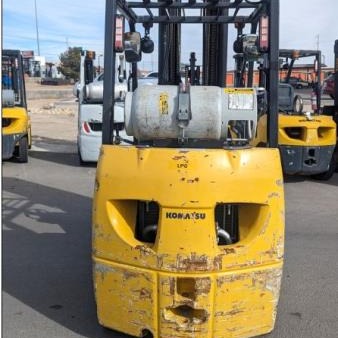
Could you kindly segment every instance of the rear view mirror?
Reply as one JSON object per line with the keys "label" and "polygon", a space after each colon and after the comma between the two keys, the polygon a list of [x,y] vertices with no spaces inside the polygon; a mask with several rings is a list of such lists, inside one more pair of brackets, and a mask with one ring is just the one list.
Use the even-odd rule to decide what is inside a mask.
{"label": "rear view mirror", "polygon": [[124,43],[125,55],[126,61],[132,63],[139,62],[141,59],[141,37],[140,33],[136,32],[128,32],[124,34]]}

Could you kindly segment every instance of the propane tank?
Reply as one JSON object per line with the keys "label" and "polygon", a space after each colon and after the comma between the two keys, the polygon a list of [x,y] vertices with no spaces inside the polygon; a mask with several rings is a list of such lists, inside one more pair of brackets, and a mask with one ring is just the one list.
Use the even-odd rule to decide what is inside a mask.
{"label": "propane tank", "polygon": [[13,90],[9,89],[3,89],[2,92],[2,103],[3,107],[11,107],[15,105],[15,94]]}
{"label": "propane tank", "polygon": [[[85,86],[84,91],[84,95],[87,101],[96,102],[103,102],[103,81],[97,81],[89,84]],[[116,101],[117,100],[124,100],[127,90],[127,86],[126,82],[120,83],[119,82],[115,84],[115,88],[114,92]]]}
{"label": "propane tank", "polygon": [[214,86],[191,86],[188,93],[180,93],[179,86],[169,85],[158,85],[156,86],[140,86],[133,92],[128,92],[125,101],[125,126],[127,135],[135,137],[141,141],[160,139],[174,139],[179,138],[219,140],[227,138],[229,125],[237,123],[242,129],[241,138],[250,139],[256,134],[257,118],[257,105],[256,92],[254,88],[222,88]]}

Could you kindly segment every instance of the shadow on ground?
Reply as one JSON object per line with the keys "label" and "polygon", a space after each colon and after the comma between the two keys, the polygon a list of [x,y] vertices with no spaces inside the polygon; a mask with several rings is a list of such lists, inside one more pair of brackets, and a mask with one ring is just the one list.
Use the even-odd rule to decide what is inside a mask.
{"label": "shadow on ground", "polygon": [[48,152],[48,150],[53,151],[53,149],[64,149],[64,152],[76,152],[77,148],[77,142],[76,140],[72,140],[58,139],[47,137],[41,136],[35,137],[37,136],[33,136],[32,141],[33,148],[36,147],[43,149]]}
{"label": "shadow on ground", "polygon": [[85,167],[96,168],[97,164],[96,162],[92,162],[80,163],[79,157],[77,153],[69,153],[55,152],[39,151],[31,150],[29,153],[29,157],[45,161],[71,166],[80,167],[78,166]]}
{"label": "shadow on ground", "polygon": [[[120,333],[102,328],[97,322],[91,272],[91,198],[14,178],[4,177],[2,182],[3,196],[3,234],[2,249],[3,291],[52,320],[84,337],[116,338],[129,337]],[[6,332],[6,322],[2,322],[4,332]],[[7,305],[3,303],[4,309]]]}
{"label": "shadow on ground", "polygon": [[338,172],[337,172],[333,174],[333,176],[328,180],[322,180],[314,179],[309,176],[294,175],[294,176],[289,175],[285,175],[284,178],[284,183],[288,184],[289,183],[298,183],[308,181],[313,183],[322,184],[326,184],[336,186],[338,186]]}

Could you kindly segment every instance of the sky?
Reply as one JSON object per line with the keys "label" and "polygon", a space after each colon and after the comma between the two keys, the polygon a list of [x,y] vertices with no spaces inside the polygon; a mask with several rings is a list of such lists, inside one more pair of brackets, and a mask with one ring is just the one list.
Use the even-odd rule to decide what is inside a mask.
{"label": "sky", "polygon": [[[40,55],[46,57],[46,61],[57,62],[60,54],[64,52],[70,47],[80,47],[84,49],[95,50],[97,55],[103,54],[104,36],[105,0],[99,0],[91,1],[85,0],[2,0],[2,47],[8,49],[32,50],[38,56],[37,29],[38,29]],[[337,18],[338,0],[280,0],[280,48],[309,49],[315,49],[319,48],[322,52],[323,57],[322,61],[328,66],[333,67],[334,54],[333,50],[334,42],[338,37],[338,22]],[[196,51],[197,59],[201,60],[200,39],[197,28],[187,24],[183,29],[182,52],[182,62],[189,62],[190,51]],[[157,55],[144,55],[140,65],[141,69],[157,70]],[[157,34],[154,30],[152,37],[156,44]],[[229,69],[231,69],[233,61],[228,59]],[[35,3],[37,11],[35,16]],[[143,27],[140,32],[143,34]]]}

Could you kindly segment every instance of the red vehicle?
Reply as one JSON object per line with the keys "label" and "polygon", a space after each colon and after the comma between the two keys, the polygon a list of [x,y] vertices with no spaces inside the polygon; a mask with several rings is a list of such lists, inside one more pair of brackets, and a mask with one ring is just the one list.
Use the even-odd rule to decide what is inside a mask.
{"label": "red vehicle", "polygon": [[335,92],[334,79],[335,75],[336,74],[332,73],[325,79],[324,78],[322,89],[322,93],[325,94],[329,95],[333,100],[334,98],[334,90]]}

